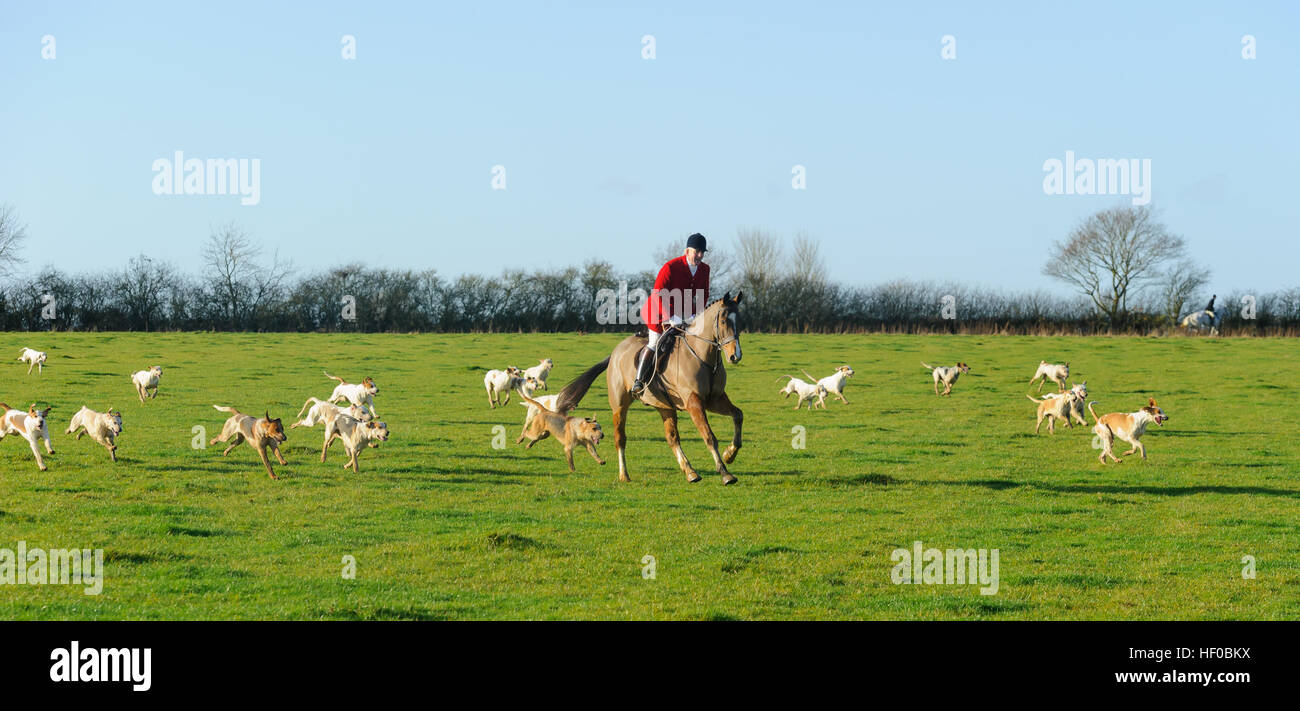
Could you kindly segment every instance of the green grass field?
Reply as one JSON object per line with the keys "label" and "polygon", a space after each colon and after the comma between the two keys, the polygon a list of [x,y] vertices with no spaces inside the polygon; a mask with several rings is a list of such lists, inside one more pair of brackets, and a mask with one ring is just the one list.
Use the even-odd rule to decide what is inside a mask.
{"label": "green grass field", "polygon": [[[609,353],[618,335],[523,335],[45,334],[4,334],[4,354],[28,345],[51,353],[45,374],[26,376],[23,363],[7,362],[0,399],[14,406],[49,401],[55,453],[40,473],[23,439],[0,441],[0,547],[104,548],[104,592],[92,597],[76,586],[0,585],[0,619],[957,619],[1283,619],[1300,617],[1300,449],[1295,438],[1296,384],[1273,377],[1278,364],[1296,362],[1297,342],[1289,340],[888,336],[743,336],[744,363],[729,369],[729,394],[746,411],[745,445],[731,470],[741,481],[724,488],[687,417],[682,428],[686,451],[705,479],[691,486],[676,466],[656,414],[637,404],[629,423],[630,484],[619,484],[612,435],[602,442],[603,468],[579,450],[570,474],[553,439],[526,451],[515,444],[524,408],[487,409],[483,370],[554,358],[551,392]],[[292,419],[307,396],[329,395],[322,368],[353,381],[372,374],[380,385],[376,407],[393,432],[389,443],[362,454],[360,476],[342,469],[343,449],[337,442],[326,465],[319,462],[322,428],[290,431],[281,481],[271,481],[246,444],[223,459],[219,448],[193,449],[195,425],[214,437],[225,418],[211,403]],[[1101,466],[1086,427],[1035,436],[1026,385],[1039,360],[1070,361],[1075,380],[1086,380],[1100,412],[1133,411],[1153,394],[1172,419],[1144,437],[1151,460]],[[989,597],[970,585],[894,585],[890,552],[917,540],[938,548],[998,548],[1001,589]],[[857,369],[844,404],[798,413],[778,393],[780,376],[802,366],[821,376],[843,362]],[[116,466],[99,445],[62,434],[71,415],[82,405],[120,408],[125,422]],[[973,365],[948,398],[936,398],[920,361],[948,365],[960,359]],[[159,397],[140,405],[128,374],[156,362],[165,367]],[[594,414],[612,434],[602,376],[575,414]],[[730,440],[731,422],[712,417],[720,441]],[[356,579],[341,577],[345,554],[356,557]],[[493,449],[493,426],[505,425],[508,445]],[[1257,578],[1242,579],[1242,558],[1257,560]],[[806,427],[806,449],[792,447],[794,427]],[[645,555],[656,557],[656,578],[641,575]]]}

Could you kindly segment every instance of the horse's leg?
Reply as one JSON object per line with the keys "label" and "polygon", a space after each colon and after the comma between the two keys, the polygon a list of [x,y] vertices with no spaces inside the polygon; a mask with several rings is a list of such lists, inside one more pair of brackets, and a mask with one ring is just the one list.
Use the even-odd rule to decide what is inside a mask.
{"label": "horse's leg", "polygon": [[723,484],[733,484],[737,479],[730,474],[717,449],[717,438],[710,428],[701,398],[697,393],[691,393],[686,400],[686,408],[702,437],[709,451],[713,458],[718,472],[722,477]]}
{"label": "horse's leg", "polygon": [[681,447],[676,410],[670,409],[662,409],[658,411],[663,421],[666,440],[672,449],[680,467],[686,475],[688,482],[692,483],[699,482],[701,478],[691,465]]}
{"label": "horse's leg", "polygon": [[722,461],[728,464],[733,463],[742,443],[743,412],[731,402],[725,392],[717,392],[710,400],[707,407],[708,411],[723,415],[728,415],[732,418],[734,429],[732,441],[722,455]]}
{"label": "horse's leg", "polygon": [[617,449],[619,472],[619,480],[625,482],[631,482],[627,469],[625,450],[627,439],[625,429],[627,413],[631,402],[630,393],[626,392],[617,393],[611,388],[609,395],[611,405],[615,444]]}

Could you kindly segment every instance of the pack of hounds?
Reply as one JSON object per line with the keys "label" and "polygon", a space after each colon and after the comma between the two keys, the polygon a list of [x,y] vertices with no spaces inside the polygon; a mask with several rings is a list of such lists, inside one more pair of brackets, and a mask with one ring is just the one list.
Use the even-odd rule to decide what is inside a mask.
{"label": "pack of hounds", "polygon": [[[1135,411],[1097,415],[1088,396],[1087,381],[1071,384],[1069,363],[1055,364],[1041,361],[1029,385],[1038,384],[1038,394],[1049,381],[1057,385],[1057,391],[1038,398],[1025,394],[1036,405],[1036,434],[1045,420],[1052,435],[1058,421],[1071,428],[1075,422],[1086,426],[1085,406],[1095,423],[1092,429],[1100,444],[1099,461],[1123,461],[1112,452],[1116,438],[1132,445],[1123,455],[1138,454],[1147,459],[1141,439],[1150,424],[1161,426],[1170,419],[1153,398]],[[573,452],[581,444],[599,464],[605,464],[595,449],[604,435],[595,417],[574,417],[558,410],[557,393],[533,398],[536,390],[545,390],[554,362],[548,357],[529,369],[488,370],[483,380],[490,408],[507,405],[516,391],[527,410],[517,444],[528,440],[527,449],[549,436],[561,442],[570,471],[574,471]],[[389,437],[387,424],[378,420],[373,401],[379,390],[370,376],[354,384],[325,372],[326,377],[338,383],[328,398],[309,397],[288,429],[325,425],[320,461],[325,462],[331,443],[341,440],[348,458],[343,466],[359,473],[358,457],[364,449],[377,447]],[[272,453],[281,465],[287,465],[279,446],[288,439],[281,418],[245,414],[230,406],[212,405],[217,410],[229,415],[220,433],[207,444],[227,443],[223,457],[245,441],[256,451],[271,479],[277,478],[269,457]],[[24,411],[0,402],[0,440],[15,434],[27,441],[39,470],[47,470],[40,448],[53,455],[47,424],[52,405],[39,410],[34,402]],[[855,370],[845,364],[820,380],[801,368],[808,381],[788,375],[778,394],[796,397],[795,409],[825,407],[828,394],[849,405],[845,390]],[[111,406],[101,413],[83,405],[73,416],[64,434],[85,435],[107,449],[111,460],[117,462],[117,437],[123,432],[122,413]],[[921,362],[930,371],[935,396],[949,396],[961,375],[971,373],[970,366],[962,361],[953,366],[934,366]],[[141,404],[156,398],[163,368],[156,365],[132,374],[131,379]],[[24,347],[17,360],[28,365],[28,372],[42,373],[49,354]]]}
{"label": "pack of hounds", "polygon": [[[1093,408],[1095,401],[1088,401],[1087,380],[1070,385],[1069,363],[1055,364],[1041,361],[1029,385],[1037,383],[1039,395],[1048,382],[1056,383],[1058,391],[1038,398],[1026,393],[1027,398],[1036,404],[1036,435],[1046,420],[1049,433],[1054,434],[1057,421],[1071,428],[1074,422],[1086,426],[1085,406],[1095,423],[1092,429],[1100,444],[1099,460],[1105,465],[1108,458],[1116,463],[1123,461],[1113,453],[1115,439],[1123,440],[1132,446],[1123,456],[1138,453],[1146,460],[1146,449],[1140,440],[1151,423],[1161,426],[1170,418],[1151,397],[1144,406],[1131,413],[1116,412],[1098,416]],[[515,444],[528,440],[527,449],[551,434],[562,443],[569,469],[574,472],[572,452],[577,445],[583,444],[598,463],[605,464],[595,449],[603,434],[595,418],[570,417],[568,412],[557,412],[556,394],[533,398],[535,390],[546,389],[546,380],[555,364],[548,357],[534,367],[524,370],[511,366],[501,370],[489,370],[483,379],[490,407],[507,404],[512,391],[517,392],[527,408],[523,428]],[[786,398],[795,397],[795,410],[806,404],[809,410],[819,407],[825,409],[827,396],[833,396],[845,405],[850,404],[845,392],[849,380],[856,373],[850,365],[842,365],[829,375],[820,379],[801,369],[807,380],[788,375],[780,376],[787,381],[778,392]],[[932,366],[922,361],[922,366],[930,371],[935,396],[949,396],[960,376],[971,372],[971,367],[963,361],[951,366]]]}
{"label": "pack of hounds", "polygon": [[[343,466],[359,474],[358,458],[363,449],[377,447],[389,437],[387,424],[378,420],[373,401],[379,390],[372,378],[367,377],[359,383],[350,383],[325,371],[325,376],[337,383],[328,399],[308,397],[290,429],[324,424],[325,431],[320,460],[325,463],[330,445],[336,440],[342,441],[348,458]],[[227,444],[221,455],[226,456],[241,443],[248,443],[258,454],[269,476],[278,480],[267,453],[273,454],[281,465],[287,464],[279,448],[288,439],[282,421],[265,412],[263,417],[245,414],[230,406],[212,405],[217,411],[230,415],[217,435],[207,445]],[[35,402],[25,411],[0,402],[0,441],[9,435],[18,435],[27,441],[39,469],[44,472],[47,468],[40,450],[41,443],[47,455],[54,455],[48,429],[48,418],[53,406],[37,409]],[[83,405],[73,416],[64,434],[74,434],[77,441],[85,434],[107,449],[111,460],[117,462],[117,438],[123,431],[122,412],[112,407],[101,413]],[[162,366],[155,365],[130,375],[140,403],[156,398],[162,375]],[[17,360],[29,364],[28,375],[35,369],[39,375],[48,359],[47,353],[23,347]]]}

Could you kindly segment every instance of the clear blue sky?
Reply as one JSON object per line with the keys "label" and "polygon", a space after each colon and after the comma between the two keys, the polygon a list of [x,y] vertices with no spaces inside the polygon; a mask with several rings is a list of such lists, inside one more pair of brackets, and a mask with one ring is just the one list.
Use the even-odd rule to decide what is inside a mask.
{"label": "clear blue sky", "polygon": [[[355,260],[377,265],[495,274],[505,267],[557,267],[598,256],[626,269],[651,269],[655,248],[698,230],[725,249],[740,226],[762,227],[787,237],[804,230],[821,241],[833,279],[862,284],[904,277],[1065,291],[1040,273],[1049,246],[1088,213],[1128,198],[1044,195],[1042,163],[1072,150],[1080,157],[1151,158],[1154,206],[1214,272],[1212,291],[1300,285],[1294,254],[1300,231],[1300,6],[1295,3],[734,3],[700,8],[701,3],[116,3],[4,2],[0,17],[0,199],[16,208],[29,227],[28,267],[49,263],[73,271],[119,266],[141,250],[198,271],[200,246],[213,224],[235,219],[264,244],[307,270]],[[188,157],[261,159],[261,203],[246,208],[233,196],[155,196],[151,163],[178,150]],[[491,167],[506,166],[507,191],[491,191]],[[790,188],[793,165],[807,166],[807,191]],[[340,37],[357,37],[357,60],[342,60]],[[1242,35],[1257,37],[1257,60],[1241,59]],[[957,59],[941,59],[941,36],[955,35]],[[642,35],[655,35],[656,59],[642,60]],[[56,59],[41,59],[42,36],[55,36]]]}

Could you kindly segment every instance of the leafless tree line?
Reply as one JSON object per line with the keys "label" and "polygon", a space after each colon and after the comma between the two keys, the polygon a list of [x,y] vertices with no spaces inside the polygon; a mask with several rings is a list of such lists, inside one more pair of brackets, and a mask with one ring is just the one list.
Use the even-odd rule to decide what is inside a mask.
{"label": "leafless tree line", "polygon": [[[556,270],[507,270],[496,276],[468,275],[445,277],[432,270],[375,269],[356,263],[299,275],[290,264],[269,253],[236,224],[217,226],[203,248],[203,272],[193,276],[141,254],[116,271],[72,275],[48,266],[31,277],[15,278],[16,252],[26,231],[11,208],[0,208],[0,328],[4,330],[398,332],[629,332],[638,324],[598,322],[598,295],[650,289],[656,271],[622,272],[603,260]],[[714,295],[744,289],[743,327],[749,331],[811,333],[881,332],[998,333],[1020,334],[1173,333],[1179,316],[1202,307],[1209,272],[1188,259],[1184,245],[1145,210],[1118,208],[1093,216],[1057,245],[1044,271],[1077,288],[1075,296],[969,287],[961,284],[902,280],[858,288],[828,281],[818,243],[806,235],[797,235],[791,245],[760,229],[742,228],[730,246],[709,251]],[[1300,335],[1300,288],[1262,294],[1247,292],[1220,295],[1224,333]],[[656,252],[654,266],[682,252],[676,241]],[[636,314],[639,304],[629,303],[626,311]]]}

